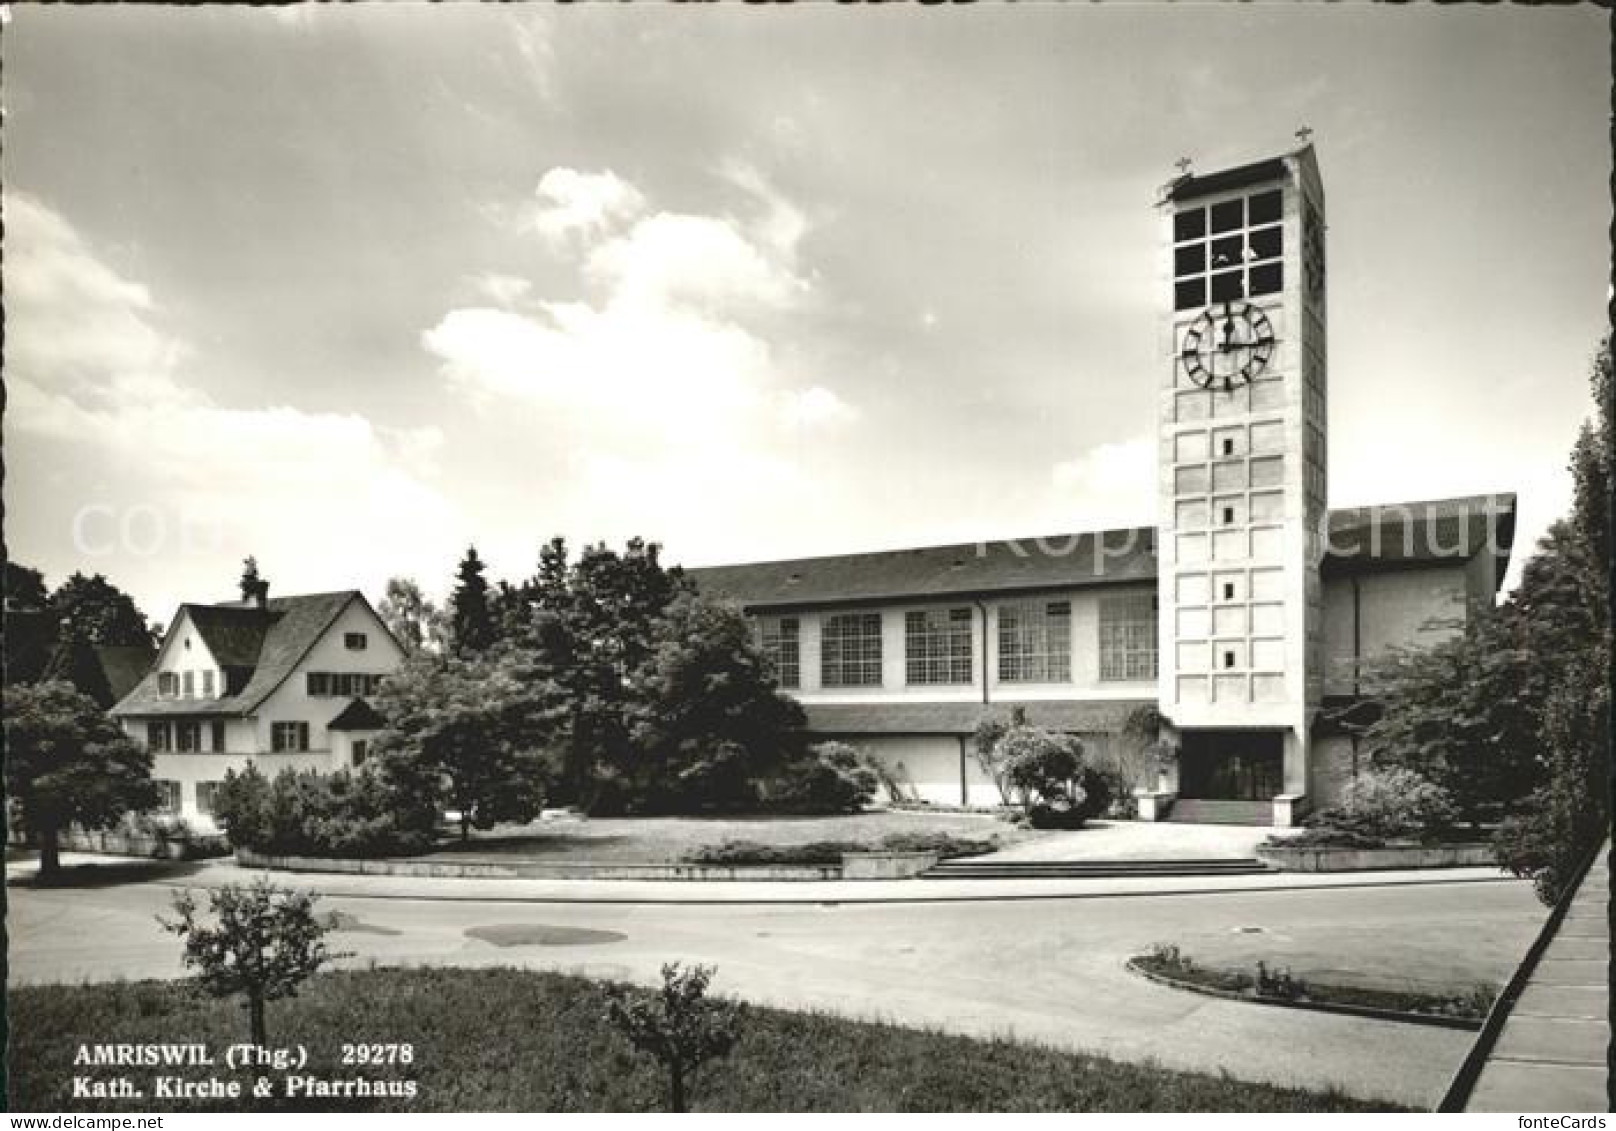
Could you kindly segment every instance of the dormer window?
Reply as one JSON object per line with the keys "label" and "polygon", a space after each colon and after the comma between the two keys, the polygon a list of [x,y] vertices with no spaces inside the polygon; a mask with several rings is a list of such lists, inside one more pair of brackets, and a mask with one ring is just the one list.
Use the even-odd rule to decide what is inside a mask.
{"label": "dormer window", "polygon": [[213,698],[215,694],[215,673],[212,669],[203,671],[202,676],[202,694],[204,698]]}
{"label": "dormer window", "polygon": [[176,672],[163,672],[158,674],[158,691],[160,696],[172,698],[179,694],[179,678]]}
{"label": "dormer window", "polygon": [[195,697],[195,678],[193,672],[189,671],[183,673],[183,697],[188,699]]}
{"label": "dormer window", "polygon": [[362,651],[368,648],[368,639],[367,634],[360,632],[350,632],[344,634],[344,644],[346,649],[352,651]]}

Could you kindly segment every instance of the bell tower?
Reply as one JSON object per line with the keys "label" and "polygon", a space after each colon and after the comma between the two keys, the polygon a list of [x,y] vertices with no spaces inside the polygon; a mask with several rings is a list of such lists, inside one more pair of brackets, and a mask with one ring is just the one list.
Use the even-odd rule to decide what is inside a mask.
{"label": "bell tower", "polygon": [[1313,147],[1303,145],[1282,156],[1206,174],[1184,174],[1165,187],[1161,200],[1163,281],[1159,374],[1159,491],[1160,695],[1162,710],[1180,729],[1177,796],[1212,803],[1241,803],[1283,825],[1300,818],[1309,788],[1310,729],[1322,695],[1320,565],[1327,517],[1327,370],[1323,191]]}

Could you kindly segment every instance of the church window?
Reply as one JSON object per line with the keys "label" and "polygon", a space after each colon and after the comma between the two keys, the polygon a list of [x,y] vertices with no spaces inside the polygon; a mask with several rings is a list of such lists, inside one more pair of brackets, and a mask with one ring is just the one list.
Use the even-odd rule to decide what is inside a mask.
{"label": "church window", "polygon": [[1156,598],[1146,594],[1102,598],[1099,603],[1100,680],[1107,681],[1155,679],[1158,673],[1158,610]]}
{"label": "church window", "polygon": [[1275,293],[1283,288],[1283,265],[1279,261],[1253,267],[1250,272],[1250,294],[1254,296]]}
{"label": "church window", "polygon": [[1253,195],[1249,200],[1249,223],[1253,225],[1276,222],[1281,218],[1282,204],[1282,196],[1280,190],[1271,190]]}
{"label": "church window", "polygon": [[1243,271],[1237,269],[1213,274],[1211,278],[1211,298],[1214,303],[1234,301],[1244,298]]}
{"label": "church window", "polygon": [[1071,606],[1069,601],[1027,601],[1000,604],[997,609],[999,654],[998,677],[1002,683],[1043,683],[1066,682],[1071,679]]}
{"label": "church window", "polygon": [[834,614],[824,620],[822,632],[821,681],[824,687],[880,686],[882,682],[882,619],[879,613]]}
{"label": "church window", "polygon": [[1211,229],[1214,234],[1235,230],[1243,226],[1244,212],[1244,202],[1242,197],[1214,204],[1211,209]]}
{"label": "church window", "polygon": [[906,681],[910,684],[968,684],[972,682],[972,614],[969,606],[958,608],[906,612]]}
{"label": "church window", "polygon": [[786,688],[800,688],[800,621],[794,617],[765,617],[758,620],[758,636],[760,648],[772,663],[780,686]]}
{"label": "church window", "polygon": [[1180,241],[1203,238],[1205,234],[1206,213],[1202,207],[1180,211],[1174,217],[1175,240]]}

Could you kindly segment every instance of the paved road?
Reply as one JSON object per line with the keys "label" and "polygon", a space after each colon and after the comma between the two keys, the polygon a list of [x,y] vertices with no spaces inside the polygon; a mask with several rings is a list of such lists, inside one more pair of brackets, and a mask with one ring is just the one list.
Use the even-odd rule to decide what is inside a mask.
{"label": "paved road", "polygon": [[[1456,970],[1503,982],[1543,918],[1527,885],[1515,883],[1444,883],[1295,891],[1269,890],[1116,898],[889,904],[706,905],[513,903],[329,896],[321,906],[344,914],[341,948],[358,952],[353,964],[515,965],[577,971],[591,976],[651,981],[661,963],[673,958],[717,964],[719,989],[767,1004],[828,1010],[980,1035],[1011,1035],[1119,1058],[1312,1087],[1338,1086],[1361,1096],[1433,1105],[1471,1043],[1472,1034],[1227,1002],[1162,988],[1127,974],[1123,960],[1159,941],[1270,931],[1277,942],[1339,948],[1355,964],[1374,964],[1376,947],[1393,942],[1451,958]],[[160,933],[152,917],[166,906],[172,890],[149,882],[76,890],[10,889],[11,980],[24,983],[180,975],[174,939]],[[610,932],[581,945],[497,945],[467,932],[538,936],[538,926]]]}

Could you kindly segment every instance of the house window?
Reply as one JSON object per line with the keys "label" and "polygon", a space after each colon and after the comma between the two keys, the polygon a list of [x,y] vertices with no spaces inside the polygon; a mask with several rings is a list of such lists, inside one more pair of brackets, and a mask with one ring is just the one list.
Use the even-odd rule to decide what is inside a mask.
{"label": "house window", "polygon": [[158,687],[159,695],[163,697],[176,697],[179,692],[179,683],[178,674],[171,672],[163,672],[158,675]]}
{"label": "house window", "polygon": [[306,752],[309,748],[309,724],[305,722],[274,722],[272,726],[272,752]]}
{"label": "house window", "polygon": [[1071,678],[1071,606],[1069,601],[1029,601],[998,605],[998,679],[1006,683],[1041,683],[1068,682]]}
{"label": "house window", "polygon": [[147,727],[147,748],[153,752],[166,752],[170,750],[169,737],[169,728],[167,722],[148,722]]}
{"label": "house window", "polygon": [[181,753],[197,753],[200,749],[200,724],[193,720],[182,720],[175,723],[175,742],[176,750]]}
{"label": "house window", "polygon": [[196,804],[198,813],[211,816],[214,811],[217,793],[223,782],[219,781],[198,781],[196,785]]}
{"label": "house window", "polygon": [[202,673],[202,693],[204,698],[213,698],[215,693],[215,674],[213,670],[207,670]]}
{"label": "house window", "polygon": [[1102,598],[1099,603],[1100,678],[1104,681],[1136,681],[1156,678],[1158,673],[1158,615],[1156,598],[1146,594]]}
{"label": "house window", "polygon": [[822,686],[829,687],[881,686],[882,682],[882,619],[879,613],[833,614],[824,620],[822,631]]}
{"label": "house window", "polygon": [[157,790],[158,800],[155,810],[162,813],[179,813],[181,806],[181,787],[179,781],[163,779],[157,779],[153,782]]}
{"label": "house window", "polygon": [[352,742],[352,764],[357,767],[364,762],[368,755],[369,740],[357,739]]}
{"label": "house window", "polygon": [[907,612],[905,620],[906,634],[906,683],[913,685],[968,684],[973,681],[972,658],[972,616],[970,607]]}
{"label": "house window", "polygon": [[216,753],[222,753],[226,751],[226,724],[221,720],[214,720],[211,724],[211,750]]}
{"label": "house window", "polygon": [[759,647],[772,663],[779,685],[784,688],[800,688],[800,623],[796,617],[765,617],[758,620],[758,635]]}
{"label": "house window", "polygon": [[364,651],[368,646],[368,639],[366,634],[361,632],[350,632],[344,634],[344,645],[347,650],[356,651]]}
{"label": "house window", "polygon": [[188,699],[195,697],[195,685],[194,672],[188,671],[183,673],[183,697]]}
{"label": "house window", "polygon": [[306,672],[306,686],[307,694],[311,697],[325,697],[332,695],[331,682],[332,678],[330,673],[318,672]]}

